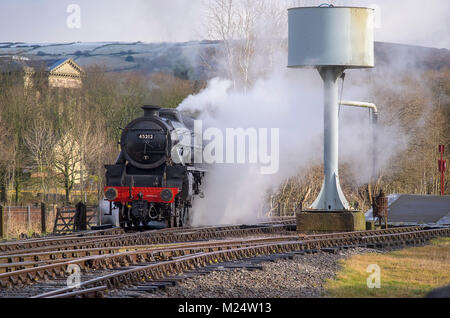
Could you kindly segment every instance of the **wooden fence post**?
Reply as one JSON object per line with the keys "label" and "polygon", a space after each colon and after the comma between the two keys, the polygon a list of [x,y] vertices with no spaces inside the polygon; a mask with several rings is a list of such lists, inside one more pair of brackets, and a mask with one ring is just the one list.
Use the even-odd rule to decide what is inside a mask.
{"label": "wooden fence post", "polygon": [[9,205],[7,208],[7,220],[8,220],[6,224],[8,225],[6,225],[8,229],[10,228],[12,221],[11,208]]}
{"label": "wooden fence post", "polygon": [[41,234],[47,233],[46,232],[46,206],[44,202],[41,202]]}
{"label": "wooden fence post", "polygon": [[97,209],[97,226],[101,226],[102,224],[102,218],[100,204]]}
{"label": "wooden fence post", "polygon": [[81,202],[79,202],[76,206],[76,210],[74,226],[74,231],[82,231],[87,230],[87,209],[86,205]]}
{"label": "wooden fence post", "polygon": [[0,205],[0,238],[6,238],[6,230],[4,222],[4,219],[3,206]]}
{"label": "wooden fence post", "polygon": [[58,217],[60,214],[60,209],[59,206],[56,210],[56,214],[55,216],[54,223],[53,234],[56,234],[57,232]]}
{"label": "wooden fence post", "polygon": [[27,206],[27,230],[29,230],[31,226],[31,207],[29,206]]}

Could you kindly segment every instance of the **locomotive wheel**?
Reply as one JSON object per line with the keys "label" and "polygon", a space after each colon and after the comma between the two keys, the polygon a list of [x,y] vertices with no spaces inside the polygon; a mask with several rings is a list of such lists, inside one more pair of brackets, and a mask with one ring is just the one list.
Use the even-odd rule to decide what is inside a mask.
{"label": "locomotive wheel", "polygon": [[180,227],[187,226],[189,221],[189,208],[187,207],[182,207],[184,208],[180,211],[179,226]]}
{"label": "locomotive wheel", "polygon": [[190,224],[190,211],[189,207],[186,207],[185,217],[185,221],[184,225],[187,226]]}
{"label": "locomotive wheel", "polygon": [[175,203],[172,203],[170,207],[170,214],[168,218],[168,226],[169,228],[173,228],[177,226],[176,217],[176,208]]}
{"label": "locomotive wheel", "polygon": [[171,219],[171,228],[172,226],[174,228],[179,227],[179,217],[175,216],[174,215]]}
{"label": "locomotive wheel", "polygon": [[170,216],[168,222],[168,226],[169,228],[173,228],[174,226],[174,217],[172,216]]}
{"label": "locomotive wheel", "polygon": [[119,225],[121,228],[125,228],[125,223],[126,221],[124,217],[124,213],[125,207],[122,206],[119,211],[118,216],[119,214]]}

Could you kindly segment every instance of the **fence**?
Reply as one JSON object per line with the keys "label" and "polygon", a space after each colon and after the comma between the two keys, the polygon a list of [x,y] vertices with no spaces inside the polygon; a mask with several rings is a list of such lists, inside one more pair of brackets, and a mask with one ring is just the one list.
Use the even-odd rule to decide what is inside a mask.
{"label": "fence", "polygon": [[66,234],[71,233],[77,231],[82,231],[92,227],[99,224],[99,210],[97,207],[87,206],[80,202],[73,208],[69,207],[57,208],[57,211],[54,224],[53,230],[53,234]]}
{"label": "fence", "polygon": [[44,204],[39,205],[29,206],[0,206],[0,237],[4,238],[7,237],[17,237],[23,234],[31,235],[31,233],[44,233],[49,231],[52,223],[54,221],[56,214],[56,206],[47,206]]}
{"label": "fence", "polygon": [[[0,206],[0,238],[10,238],[19,237],[24,234],[30,236],[34,233],[39,234],[54,232],[59,233],[54,229],[58,230],[57,222],[57,216],[59,211],[66,211],[64,216],[69,226],[65,228],[64,234],[78,229],[73,226],[75,219],[76,209],[72,208],[59,208],[55,205],[50,205],[40,204],[42,205],[24,206]],[[88,227],[93,226],[97,221],[97,209],[94,207],[87,207],[86,214]]]}
{"label": "fence", "polygon": [[269,213],[267,214],[270,216],[284,217],[291,216],[295,216],[295,212],[303,210],[302,209],[302,204],[296,202],[292,202],[288,204],[286,203],[281,203],[274,201],[276,200],[271,200],[271,204]]}

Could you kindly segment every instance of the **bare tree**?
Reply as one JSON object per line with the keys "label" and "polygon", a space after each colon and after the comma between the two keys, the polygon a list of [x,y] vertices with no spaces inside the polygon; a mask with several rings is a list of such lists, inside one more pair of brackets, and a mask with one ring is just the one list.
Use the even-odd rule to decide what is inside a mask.
{"label": "bare tree", "polygon": [[106,145],[106,140],[107,138],[101,125],[98,125],[102,118],[94,118],[82,120],[79,117],[75,122],[72,138],[76,141],[79,163],[78,166],[80,186],[81,201],[87,201],[85,189],[90,174],[89,167],[98,162],[98,158],[103,154],[102,150]]}
{"label": "bare tree", "polygon": [[52,127],[42,118],[34,118],[32,125],[25,135],[24,138],[27,148],[39,173],[39,177],[41,182],[41,188],[43,192],[43,198],[45,199],[47,192],[47,185],[46,180],[48,177],[48,173],[47,168],[51,162],[51,154],[56,143],[56,139],[54,135]]}
{"label": "bare tree", "polygon": [[223,67],[225,76],[232,81],[234,88],[246,91],[254,82],[258,78],[264,75],[269,68],[273,66],[274,57],[277,51],[284,49],[282,45],[287,23],[287,4],[271,0],[264,1],[246,0],[211,0],[206,3],[207,16],[205,20],[209,38],[221,41],[223,49]]}
{"label": "bare tree", "polygon": [[65,192],[65,201],[70,203],[70,193],[75,183],[79,178],[78,172],[81,161],[78,151],[79,147],[77,143],[70,133],[67,132],[59,136],[52,154],[52,160],[53,166],[56,171],[59,182],[63,185]]}
{"label": "bare tree", "polygon": [[7,128],[0,115],[0,155],[0,175],[1,179],[0,181],[2,196],[0,201],[5,202],[8,200],[8,194],[9,182],[14,174],[14,160],[16,156],[16,148],[10,132]]}
{"label": "bare tree", "polygon": [[321,166],[311,166],[307,168],[300,169],[296,175],[285,180],[280,186],[277,192],[272,196],[276,204],[272,209],[276,209],[280,206],[289,208],[291,212],[299,208],[306,208],[313,203],[319,192],[321,187],[323,174]]}

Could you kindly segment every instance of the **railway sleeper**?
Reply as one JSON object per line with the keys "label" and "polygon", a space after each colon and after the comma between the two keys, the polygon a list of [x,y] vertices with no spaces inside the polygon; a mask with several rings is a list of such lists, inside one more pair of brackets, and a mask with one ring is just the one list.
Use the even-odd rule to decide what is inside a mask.
{"label": "railway sleeper", "polygon": [[326,248],[325,248],[320,249],[324,252],[333,254],[337,254],[338,250],[338,248],[328,247]]}
{"label": "railway sleeper", "polygon": [[150,285],[138,285],[126,290],[130,291],[134,291],[145,292],[152,293],[160,288],[158,287],[160,286]]}
{"label": "railway sleeper", "polygon": [[[273,245],[269,248],[268,246],[262,247],[247,248],[239,249],[229,252],[218,252],[213,254],[205,255],[206,257],[192,256],[192,259],[187,260],[188,268],[192,268],[204,266],[206,261],[213,262],[217,262],[226,260],[228,255],[233,254],[233,257],[240,259],[256,255],[272,253],[281,253],[289,251],[299,247],[299,244],[304,249],[306,253],[312,253],[317,252],[321,248],[329,248],[330,245],[335,244],[340,244],[341,241],[334,241],[318,240],[318,242],[306,243],[306,249],[304,243],[291,244]],[[384,244],[390,241],[384,239],[388,237],[375,238],[370,236],[368,237],[362,237],[362,241],[358,244],[367,246],[372,245]],[[402,244],[412,244],[425,241],[418,236],[405,234],[406,238],[400,234],[397,241],[402,241]],[[156,275],[157,278],[177,272],[177,266],[173,266],[172,269],[164,270],[160,275]],[[54,272],[62,276],[64,272],[61,267],[58,272],[55,267]],[[435,234],[434,236],[448,234],[448,230]],[[429,238],[433,236],[433,235],[426,235],[421,237]],[[125,281],[128,285],[130,282]],[[133,258],[128,258],[132,260],[133,262]],[[427,231],[426,234],[430,234]],[[21,278],[20,275],[17,277]]]}

